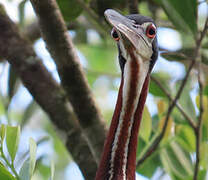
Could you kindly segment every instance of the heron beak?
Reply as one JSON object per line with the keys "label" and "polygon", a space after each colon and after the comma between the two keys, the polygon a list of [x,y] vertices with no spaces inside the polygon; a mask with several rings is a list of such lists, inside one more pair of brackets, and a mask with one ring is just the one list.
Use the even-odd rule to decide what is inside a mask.
{"label": "heron beak", "polygon": [[134,20],[132,20],[122,15],[114,10],[110,9],[107,9],[104,14],[106,18],[107,21],[113,26],[120,36],[122,36],[122,39],[124,39],[123,43],[126,47],[133,46],[138,53],[141,54],[144,59],[146,59],[150,60],[151,54],[153,53],[152,48],[152,43],[149,41],[148,40],[144,31],[144,29],[141,25],[135,24]]}

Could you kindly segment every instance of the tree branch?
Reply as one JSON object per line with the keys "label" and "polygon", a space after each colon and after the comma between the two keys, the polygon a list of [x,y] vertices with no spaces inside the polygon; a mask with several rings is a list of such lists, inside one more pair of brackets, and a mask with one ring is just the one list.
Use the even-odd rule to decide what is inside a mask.
{"label": "tree branch", "polygon": [[[177,101],[175,105],[181,113],[188,122],[190,126],[194,129],[196,128],[196,125],[194,121],[184,110],[180,105],[179,103],[178,105]],[[171,102],[172,104],[174,100],[170,94],[163,86],[155,77],[151,76],[151,81],[152,79],[165,94]]]}
{"label": "tree branch", "polygon": [[97,166],[96,162],[86,140],[82,130],[79,125],[76,115],[74,114],[70,105],[63,90],[52,77],[50,73],[46,69],[42,63],[42,62],[36,55],[32,47],[26,40],[22,38],[18,31],[17,27],[9,18],[6,14],[7,13],[3,10],[3,6],[0,6],[0,56],[8,60],[11,65],[16,71],[25,86],[29,91],[37,102],[49,116],[52,122],[59,131],[66,139],[62,138],[62,142],[66,144],[67,151],[70,151],[74,159],[78,164],[87,179],[93,179]]}
{"label": "tree branch", "polygon": [[104,29],[108,28],[106,23],[103,23],[103,21],[101,21],[101,20],[97,14],[82,0],[76,0],[80,5],[89,15],[95,22],[100,23],[101,23],[102,26],[105,26],[101,28],[105,28]]}
{"label": "tree branch", "polygon": [[202,116],[204,111],[203,106],[203,83],[201,81],[201,76],[200,78],[201,70],[201,63],[199,62],[198,76],[199,92],[199,96],[200,100],[199,101],[199,112],[200,110],[199,114],[197,126],[195,129],[196,143],[196,160],[194,172],[194,176],[193,180],[197,180],[198,178],[199,167],[200,159],[200,150],[201,138],[201,134]]}
{"label": "tree branch", "polygon": [[[199,93],[199,114],[197,126],[194,130],[195,130],[196,142],[196,161],[195,165],[194,174],[193,180],[197,180],[198,178],[199,167],[200,159],[200,153],[201,135],[202,121],[204,109],[203,104],[203,85],[201,77],[201,73],[202,68],[201,66],[201,62],[199,62],[198,69],[198,75]],[[202,30],[201,35],[197,42],[196,43],[196,47],[198,50],[201,46],[201,42],[207,31],[208,27],[208,18],[207,16],[205,23],[203,31]]]}
{"label": "tree branch", "polygon": [[91,8],[82,0],[76,0],[89,16],[93,21],[92,24],[95,25],[95,26],[99,33],[103,36],[108,35],[108,30],[110,30],[110,26],[108,26],[108,24],[93,11],[92,8]]}
{"label": "tree branch", "polygon": [[89,141],[92,152],[94,152],[97,163],[99,159],[102,151],[105,137],[104,125],[100,113],[97,108],[93,99],[90,89],[79,62],[80,62],[78,57],[76,53],[71,39],[68,34],[67,29],[61,14],[59,10],[55,0],[31,0],[34,9],[38,17],[43,39],[46,41],[47,47],[55,62],[57,66],[58,72],[60,76],[62,84],[77,116],[81,126],[83,129]]}

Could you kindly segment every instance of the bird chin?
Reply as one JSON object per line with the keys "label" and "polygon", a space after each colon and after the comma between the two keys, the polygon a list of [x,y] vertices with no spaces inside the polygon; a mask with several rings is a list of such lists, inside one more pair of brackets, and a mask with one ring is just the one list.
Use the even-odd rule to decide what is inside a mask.
{"label": "bird chin", "polygon": [[150,54],[152,54],[152,50],[150,51],[149,49],[143,48],[136,48],[136,55],[141,57],[143,61],[150,61],[151,57]]}
{"label": "bird chin", "polygon": [[124,48],[128,53],[129,49],[132,49],[134,51],[135,55],[141,57],[143,61],[150,61],[152,53],[153,53],[152,49],[152,45],[151,47],[147,46],[147,45],[142,38],[142,41],[140,37],[140,39],[137,39],[137,46],[134,42],[134,41],[123,35],[122,34],[123,39],[122,37],[122,41],[121,43],[123,44]]}
{"label": "bird chin", "polygon": [[128,49],[133,49],[135,53],[141,57],[146,61],[146,60],[150,60],[153,52],[152,47],[152,45],[143,37],[138,35],[134,36],[133,35],[135,34],[127,35],[127,34],[122,32],[115,28],[120,38],[120,45],[121,43],[128,52]]}
{"label": "bird chin", "polygon": [[149,60],[150,60],[153,52],[152,47],[152,45],[149,45],[145,40],[145,39],[139,36],[137,36],[133,38],[129,38],[127,39],[131,42],[131,46],[133,46],[133,48],[134,48],[137,55],[141,56],[144,61]]}

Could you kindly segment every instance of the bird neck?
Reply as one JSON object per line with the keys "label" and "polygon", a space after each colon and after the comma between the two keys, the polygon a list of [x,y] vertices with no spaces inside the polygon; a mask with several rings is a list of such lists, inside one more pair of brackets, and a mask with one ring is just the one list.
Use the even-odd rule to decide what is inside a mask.
{"label": "bird neck", "polygon": [[96,180],[135,180],[136,156],[138,134],[139,128],[142,116],[143,109],[147,94],[148,90],[149,78],[148,68],[149,64],[148,63],[142,63],[140,58],[134,56],[134,54],[131,54],[130,59],[126,61],[122,75],[121,83],[117,100],[116,106],[107,138],[105,142],[104,149],[99,167],[96,176]]}

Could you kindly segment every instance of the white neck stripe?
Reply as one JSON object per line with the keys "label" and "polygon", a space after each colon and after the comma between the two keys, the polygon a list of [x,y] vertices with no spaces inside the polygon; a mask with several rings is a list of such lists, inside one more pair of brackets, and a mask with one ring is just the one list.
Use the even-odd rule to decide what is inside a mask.
{"label": "white neck stripe", "polygon": [[[123,124],[125,112],[126,107],[129,96],[130,85],[132,73],[131,75],[131,61],[136,59],[131,59],[130,55],[129,57],[124,67],[124,80],[122,98],[122,106],[120,115],[119,120],[118,127],[116,130],[115,137],[113,142],[112,151],[110,162],[110,170],[109,172],[110,176],[109,180],[112,180],[114,176],[114,171],[113,173],[114,166],[114,162],[116,154],[116,152],[118,148],[118,142],[121,131]],[[128,131],[128,137],[125,146],[124,156],[122,169],[123,175],[123,180],[126,180],[126,171],[127,161],[128,151],[128,147],[130,140],[131,132],[134,121],[134,116],[141,92],[146,76],[148,72],[149,66],[149,61],[147,61],[143,62],[141,57],[140,56],[136,56],[137,59],[139,64],[139,68],[137,76],[138,81],[136,84],[136,91],[139,93],[136,93],[136,98],[134,99],[133,106],[134,107],[132,115],[130,121],[130,125]]]}

